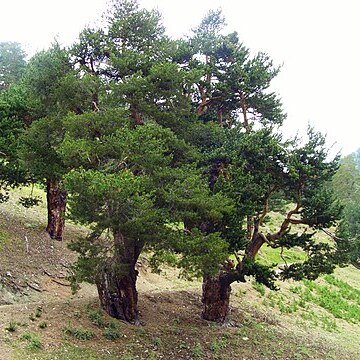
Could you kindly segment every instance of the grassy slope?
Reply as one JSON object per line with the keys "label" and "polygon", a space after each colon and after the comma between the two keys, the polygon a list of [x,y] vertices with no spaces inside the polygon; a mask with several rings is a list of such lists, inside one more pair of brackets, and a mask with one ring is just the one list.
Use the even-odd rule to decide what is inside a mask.
{"label": "grassy slope", "polygon": [[[0,291],[0,303],[9,305],[0,305],[0,359],[212,359],[248,358],[253,359],[357,359],[356,354],[360,352],[360,343],[358,336],[360,329],[356,311],[360,309],[359,297],[360,272],[350,268],[336,270],[335,279],[343,282],[321,279],[316,284],[287,282],[281,285],[281,292],[272,292],[256,284],[237,284],[233,287],[231,320],[232,326],[224,327],[201,320],[201,284],[195,281],[191,283],[178,279],[176,271],[169,269],[160,277],[147,270],[144,260],[140,269],[139,286],[139,305],[144,326],[136,327],[112,320],[99,310],[95,288],[84,283],[77,295],[72,295],[65,279],[66,267],[74,258],[74,254],[68,251],[64,243],[49,240],[44,231],[46,214],[44,204],[31,210],[17,206],[17,199],[29,193],[29,188],[12,194],[11,200],[0,208],[0,269],[1,283],[5,285]],[[66,230],[66,242],[84,233],[84,229],[69,223]],[[280,260],[279,255],[266,248],[261,253],[264,259],[270,256],[271,262]],[[290,262],[303,255],[286,253]],[[344,301],[354,307],[345,310]],[[43,193],[37,188],[36,193],[43,197]],[[36,292],[28,284],[41,290]]]}

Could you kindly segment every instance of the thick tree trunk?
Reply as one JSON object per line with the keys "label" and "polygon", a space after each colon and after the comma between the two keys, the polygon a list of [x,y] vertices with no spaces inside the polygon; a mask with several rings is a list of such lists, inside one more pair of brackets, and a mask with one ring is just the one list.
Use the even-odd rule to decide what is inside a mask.
{"label": "thick tree trunk", "polygon": [[216,276],[208,277],[204,278],[203,282],[202,291],[202,298],[203,308],[202,317],[206,320],[218,322],[223,323],[227,318],[229,311],[229,305],[231,289],[231,284],[223,273]]}
{"label": "thick tree trunk", "polygon": [[137,308],[138,294],[136,288],[136,283],[138,272],[135,268],[136,263],[140,254],[142,248],[142,244],[124,236],[119,231],[114,234],[114,241],[115,251],[114,256],[106,261],[99,271],[95,280],[99,296],[101,306],[112,317],[133,323],[138,323],[138,306]]}
{"label": "thick tree trunk", "polygon": [[67,193],[61,190],[59,181],[55,180],[47,180],[47,202],[48,218],[48,222],[46,230],[52,239],[62,240],[63,236],[63,232],[65,224],[65,214]]}
{"label": "thick tree trunk", "polygon": [[100,270],[96,279],[96,283],[101,307],[112,317],[136,324],[138,321],[138,309],[137,305],[138,297],[136,287],[137,271],[133,268],[128,268],[124,265],[119,264],[119,262],[115,257],[109,260],[107,264]]}

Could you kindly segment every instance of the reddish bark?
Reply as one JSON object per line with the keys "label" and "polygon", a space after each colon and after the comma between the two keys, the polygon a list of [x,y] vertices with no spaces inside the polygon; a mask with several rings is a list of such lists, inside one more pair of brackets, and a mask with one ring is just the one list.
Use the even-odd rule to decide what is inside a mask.
{"label": "reddish bark", "polygon": [[48,218],[48,222],[46,230],[52,239],[61,240],[63,239],[63,234],[65,223],[65,214],[67,194],[66,192],[61,190],[59,181],[55,180],[47,180],[47,202]]}
{"label": "reddish bark", "polygon": [[263,236],[261,233],[257,233],[255,234],[254,234],[251,241],[246,249],[245,254],[246,252],[246,257],[254,259],[259,251],[261,247],[265,242],[264,234]]}
{"label": "reddish bark", "polygon": [[134,121],[134,125],[136,126],[138,125],[142,125],[144,122],[139,111],[138,110],[135,106],[131,105],[130,107],[131,113],[131,117]]}

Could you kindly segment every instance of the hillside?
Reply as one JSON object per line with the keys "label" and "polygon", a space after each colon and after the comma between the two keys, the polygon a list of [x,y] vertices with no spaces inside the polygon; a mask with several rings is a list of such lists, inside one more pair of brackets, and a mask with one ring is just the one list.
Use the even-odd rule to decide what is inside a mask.
{"label": "hillside", "polygon": [[[84,283],[74,296],[66,279],[69,265],[76,257],[65,245],[74,238],[83,234],[87,230],[73,224],[67,224],[64,242],[50,240],[44,232],[46,214],[44,204],[30,209],[24,209],[17,203],[20,196],[28,195],[30,189],[23,189],[12,193],[9,202],[0,206],[0,324],[1,330],[0,359],[197,359],[356,359],[360,349],[360,290],[360,272],[352,268],[338,269],[334,276],[327,276],[314,283],[309,282],[281,284],[280,292],[270,291],[255,283],[238,284],[233,287],[231,303],[231,318],[227,326],[220,326],[200,319],[201,305],[201,283],[179,279],[177,270],[166,268],[161,275],[153,274],[147,266],[146,255],[138,263],[140,275],[138,280],[139,298],[142,326],[132,326],[109,318],[99,309],[95,286]],[[36,194],[43,198],[43,191],[35,189]]]}

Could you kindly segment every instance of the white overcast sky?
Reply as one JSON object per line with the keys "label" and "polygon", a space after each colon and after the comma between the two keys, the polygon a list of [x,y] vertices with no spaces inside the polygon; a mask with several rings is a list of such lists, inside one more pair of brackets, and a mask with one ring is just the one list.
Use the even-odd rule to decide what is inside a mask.
{"label": "white overcast sky", "polygon": [[[268,53],[274,60],[276,64],[283,64],[282,71],[273,84],[273,89],[281,95],[288,118],[285,123],[285,134],[304,133],[309,123],[318,130],[327,134],[329,146],[335,143],[333,151],[341,151],[344,156],[360,148],[360,118],[358,109],[360,105],[359,93],[360,81],[360,2],[355,0],[187,0],[140,0],[141,4],[148,8],[158,8],[163,15],[164,23],[170,35],[181,36],[197,25],[205,13],[210,9],[222,8],[228,25],[228,31],[238,31],[241,41],[254,52],[261,51]],[[0,33],[0,41],[13,41],[20,42],[29,54],[47,47],[56,36],[63,45],[70,45],[84,25],[93,23],[102,13],[106,6],[106,0],[1,0]]]}

